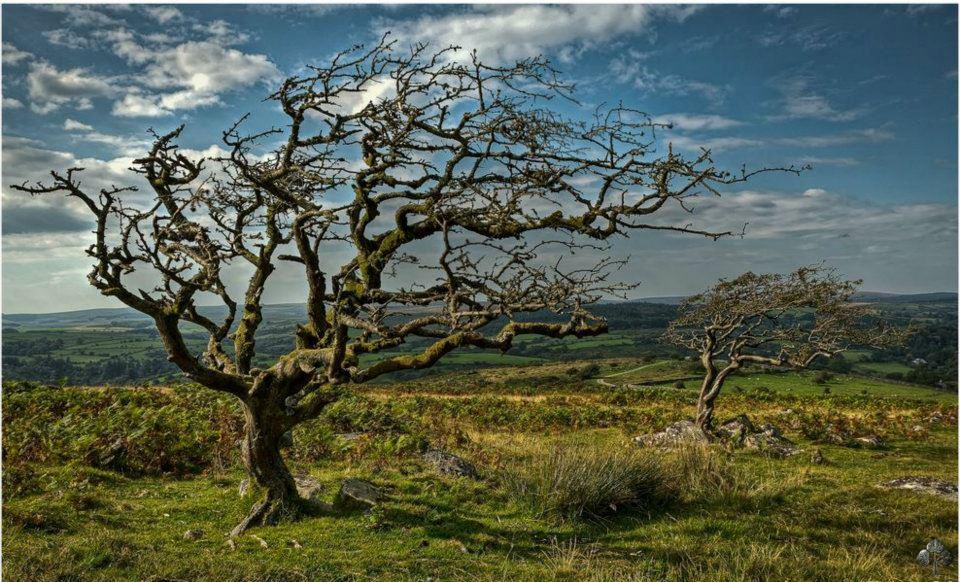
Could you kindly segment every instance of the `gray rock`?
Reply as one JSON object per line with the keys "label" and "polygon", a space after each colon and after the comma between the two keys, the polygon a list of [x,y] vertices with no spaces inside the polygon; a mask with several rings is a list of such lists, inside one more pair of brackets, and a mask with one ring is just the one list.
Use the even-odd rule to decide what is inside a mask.
{"label": "gray rock", "polygon": [[691,421],[687,420],[683,420],[668,425],[663,431],[638,436],[633,439],[634,443],[641,447],[675,447],[693,443],[704,443],[709,442],[706,434]]}
{"label": "gray rock", "polygon": [[743,443],[746,448],[759,451],[767,455],[780,458],[790,456],[798,453],[802,450],[788,439],[774,426],[769,424],[765,424],[760,426],[758,431],[746,436]]}
{"label": "gray rock", "polygon": [[720,425],[716,430],[716,434],[722,438],[731,441],[737,445],[742,445],[747,436],[756,431],[750,419],[745,414],[741,414]]}
{"label": "gray rock", "polygon": [[201,539],[204,535],[203,531],[199,529],[192,529],[185,532],[183,536],[183,540],[193,541]]}
{"label": "gray rock", "polygon": [[432,465],[438,471],[443,474],[464,477],[476,478],[478,475],[476,469],[472,464],[458,456],[438,450],[432,450],[423,454],[423,459]]}
{"label": "gray rock", "polygon": [[251,491],[249,478],[244,478],[240,483],[238,489],[238,494],[241,498],[247,496]]}
{"label": "gray rock", "polygon": [[298,494],[303,499],[315,501],[319,498],[322,493],[323,487],[322,483],[313,477],[304,473],[302,473],[294,477]]}
{"label": "gray rock", "polygon": [[377,504],[385,498],[385,494],[378,488],[369,482],[360,479],[350,478],[344,481],[336,497],[335,506],[342,508],[366,508]]}
{"label": "gray rock", "polygon": [[878,487],[892,489],[902,489],[914,491],[921,493],[940,496],[954,500],[958,500],[958,489],[957,484],[930,477],[922,476],[906,476],[880,483]]}
{"label": "gray rock", "polygon": [[818,448],[816,448],[811,456],[811,463],[816,464],[823,464],[827,461],[823,455],[821,450]]}
{"label": "gray rock", "polygon": [[333,436],[349,442],[359,439],[367,433],[359,432],[348,432],[346,433],[335,433]]}
{"label": "gray rock", "polygon": [[885,446],[885,441],[877,435],[867,435],[869,436],[860,437],[856,438],[856,441],[869,448],[881,448]]}

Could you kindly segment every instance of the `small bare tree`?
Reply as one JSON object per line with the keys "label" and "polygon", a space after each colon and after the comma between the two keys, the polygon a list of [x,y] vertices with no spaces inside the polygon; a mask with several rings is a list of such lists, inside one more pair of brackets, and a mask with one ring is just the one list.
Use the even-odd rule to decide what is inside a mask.
{"label": "small bare tree", "polygon": [[830,358],[854,346],[879,348],[902,343],[907,330],[887,326],[869,306],[850,300],[861,282],[842,279],[835,270],[819,266],[807,266],[787,275],[745,273],[732,280],[722,280],[708,291],[688,298],[680,305],[678,318],[671,322],[664,337],[671,343],[697,352],[705,372],[697,404],[696,424],[705,431],[711,431],[715,401],[728,377],[747,364],[754,364],[801,369],[809,366],[819,358]]}
{"label": "small bare tree", "polygon": [[[517,334],[587,337],[605,332],[607,325],[584,308],[617,288],[609,275],[620,263],[608,259],[586,268],[562,270],[558,256],[591,240],[593,245],[631,229],[665,230],[716,238],[727,234],[647,221],[652,214],[703,192],[717,194],[716,185],[741,182],[757,172],[732,174],[715,169],[707,150],[689,159],[670,151],[654,157],[654,125],[646,115],[620,106],[598,114],[589,122],[567,120],[545,106],[555,99],[569,98],[571,87],[559,81],[549,63],[537,57],[505,67],[483,65],[474,54],[463,60],[454,48],[431,52],[421,45],[401,54],[387,38],[372,48],[353,47],[305,75],[287,79],[271,98],[285,116],[286,127],[241,134],[242,119],[222,135],[229,154],[212,160],[191,159],[176,146],[182,128],[156,137],[152,149],[132,167],[149,185],[147,198],[126,186],[87,192],[79,181],[81,167],[52,173],[52,183],[19,186],[32,194],[61,193],[82,201],[97,220],[90,285],[153,318],[170,360],[197,384],[236,396],[244,406],[246,426],[241,458],[266,495],[232,533],[298,513],[296,485],[279,452],[282,434],[317,416],[350,384],[363,383],[392,372],[430,367],[454,349],[465,347],[508,350]],[[265,289],[282,260],[301,268],[306,290],[307,319],[293,331],[296,347],[267,368],[253,365]],[[201,327],[209,336],[203,354],[192,354],[180,330],[183,323]],[[233,299],[226,274],[238,262],[249,274],[241,299]],[[544,310],[565,314],[566,323],[520,322],[513,315]],[[405,355],[363,356],[393,350],[415,338],[426,345]],[[417,285],[411,271],[425,268]]]}

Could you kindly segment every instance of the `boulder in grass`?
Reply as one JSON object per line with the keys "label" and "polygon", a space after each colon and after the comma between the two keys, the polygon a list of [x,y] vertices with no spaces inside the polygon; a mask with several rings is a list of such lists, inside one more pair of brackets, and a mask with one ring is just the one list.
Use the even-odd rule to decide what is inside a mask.
{"label": "boulder in grass", "polygon": [[438,450],[432,450],[423,454],[423,459],[432,465],[436,470],[442,474],[463,477],[476,478],[478,475],[476,469],[471,463],[456,455]]}
{"label": "boulder in grass", "polygon": [[878,484],[881,488],[896,489],[903,489],[931,495],[935,495],[951,499],[955,501],[958,499],[958,488],[956,483],[952,483],[943,480],[925,476],[905,476]]}
{"label": "boulder in grass", "polygon": [[757,431],[746,436],[743,442],[746,448],[756,450],[770,456],[781,458],[793,455],[798,453],[802,450],[783,435],[776,427],[770,424],[764,424],[759,427]]}
{"label": "boulder in grass", "polygon": [[705,433],[690,420],[682,420],[669,425],[661,431],[635,437],[633,440],[635,444],[641,447],[654,448],[676,447],[696,443],[707,443],[708,439]]}
{"label": "boulder in grass", "polygon": [[337,495],[335,503],[335,507],[348,509],[353,508],[368,508],[373,506],[382,501],[385,497],[384,492],[369,482],[360,479],[350,478],[344,481]]}
{"label": "boulder in grass", "polygon": [[882,438],[876,435],[867,435],[869,436],[860,437],[856,438],[856,442],[863,446],[867,448],[882,448],[886,445]]}
{"label": "boulder in grass", "polygon": [[303,473],[296,476],[294,478],[298,494],[302,499],[314,501],[322,494],[323,487],[322,483],[315,478],[307,474]]}
{"label": "boulder in grass", "polygon": [[739,446],[743,444],[747,436],[755,432],[754,426],[746,414],[741,414],[723,423],[716,429],[716,434],[723,439],[730,441],[735,445]]}

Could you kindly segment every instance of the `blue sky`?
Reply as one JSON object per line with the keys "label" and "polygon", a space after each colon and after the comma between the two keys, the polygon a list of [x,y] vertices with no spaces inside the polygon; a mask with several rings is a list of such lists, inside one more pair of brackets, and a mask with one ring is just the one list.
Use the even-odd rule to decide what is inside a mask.
{"label": "blue sky", "polygon": [[[85,286],[90,222],[77,208],[58,200],[32,200],[8,189],[8,184],[41,178],[48,170],[83,163],[91,184],[137,181],[123,173],[131,158],[142,152],[148,126],[163,130],[187,123],[182,146],[212,153],[222,130],[247,111],[263,126],[279,119],[264,98],[278,81],[355,43],[369,42],[388,30],[404,44],[419,41],[476,48],[485,60],[503,62],[543,53],[578,85],[578,104],[558,105],[568,116],[583,116],[600,103],[625,102],[675,126],[662,137],[681,149],[711,148],[718,162],[732,167],[810,163],[814,168],[800,176],[768,175],[698,205],[697,224],[734,227],[748,221],[747,237],[716,242],[646,233],[616,243],[614,253],[632,258],[624,278],[643,283],[634,296],[690,293],[719,278],[748,270],[775,271],[825,259],[872,290],[907,292],[957,289],[957,6],[790,6],[416,6],[3,6],[3,312],[53,311],[114,305]],[[268,300],[302,301],[296,284],[268,288]]]}

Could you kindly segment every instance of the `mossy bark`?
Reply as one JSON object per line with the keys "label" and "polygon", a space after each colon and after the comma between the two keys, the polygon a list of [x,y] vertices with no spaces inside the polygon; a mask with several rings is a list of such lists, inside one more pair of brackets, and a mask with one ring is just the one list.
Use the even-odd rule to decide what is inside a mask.
{"label": "mossy bark", "polygon": [[242,458],[245,466],[254,483],[266,491],[265,497],[254,506],[248,516],[231,531],[231,536],[240,535],[249,528],[261,525],[273,525],[285,518],[295,518],[300,512],[301,501],[297,492],[295,481],[284,461],[280,451],[284,435],[290,427],[286,421],[281,408],[268,401],[258,401],[245,404],[245,434],[242,446]]}

